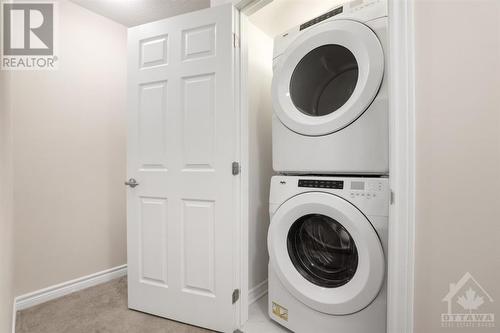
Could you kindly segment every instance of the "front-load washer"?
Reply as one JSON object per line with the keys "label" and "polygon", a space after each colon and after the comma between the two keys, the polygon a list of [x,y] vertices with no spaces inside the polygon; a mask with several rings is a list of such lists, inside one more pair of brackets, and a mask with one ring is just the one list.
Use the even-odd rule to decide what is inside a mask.
{"label": "front-load washer", "polygon": [[296,333],[329,333],[333,332],[354,333],[366,332],[375,333],[386,333],[386,279],[389,191],[387,178],[363,177],[274,176],[271,181],[270,198],[271,223],[268,234],[269,266],[269,317]]}
{"label": "front-load washer", "polygon": [[272,122],[273,138],[273,169],[282,173],[307,174],[372,174],[383,175],[388,173],[388,135],[387,30],[387,5],[385,0],[356,0],[334,9],[275,38],[274,43],[272,94],[274,114]]}

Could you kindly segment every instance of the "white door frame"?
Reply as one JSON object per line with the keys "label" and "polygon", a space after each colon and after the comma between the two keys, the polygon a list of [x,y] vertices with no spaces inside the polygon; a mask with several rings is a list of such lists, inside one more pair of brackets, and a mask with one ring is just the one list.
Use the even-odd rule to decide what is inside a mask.
{"label": "white door frame", "polygon": [[235,270],[235,280],[240,290],[240,297],[235,310],[235,315],[236,321],[241,328],[248,321],[249,307],[249,300],[248,296],[249,290],[249,192],[250,181],[249,176],[249,164],[250,160],[249,151],[249,130],[248,126],[249,122],[248,90],[248,48],[247,37],[248,15],[252,14],[274,0],[211,0],[211,7],[227,3],[232,3],[235,8],[234,21],[234,45],[237,50],[235,53],[235,84],[239,83],[235,99],[235,109],[239,109],[239,158],[241,167],[240,174],[239,190],[240,196],[240,217],[239,230],[235,230],[235,251],[239,251],[239,269]]}
{"label": "white door frame", "polygon": [[[239,247],[240,255],[240,286],[239,319],[240,327],[244,326],[248,319],[249,309],[249,250],[249,225],[250,227],[249,214],[250,210],[249,203],[250,178],[249,169],[250,164],[249,131],[249,105],[248,82],[249,78],[248,43],[248,28],[250,23],[244,7],[236,7],[235,21],[239,19],[239,29],[235,26],[235,42],[239,50],[239,67],[234,71],[239,73],[239,85],[240,135],[240,161],[242,166],[240,176],[240,229]],[[259,2],[263,0],[256,0],[253,2],[242,0],[247,6],[254,5],[254,2]],[[268,3],[273,0],[264,0]]]}
{"label": "white door frame", "polygon": [[242,51],[242,47],[240,42],[242,33],[243,17],[239,9],[233,7],[233,47],[235,48],[234,57],[234,85],[235,97],[234,95],[235,110],[237,110],[237,131],[238,149],[237,155],[240,163],[238,191],[239,195],[239,207],[238,207],[240,219],[234,235],[235,242],[233,242],[234,250],[237,255],[234,256],[235,263],[234,280],[234,285],[239,287],[239,299],[234,308],[236,326],[242,327],[248,318],[248,257],[249,253],[248,248],[249,235],[248,231],[249,221],[249,173],[248,122],[248,114],[246,88],[247,73],[242,69],[247,68],[247,63],[246,54]]}
{"label": "white door frame", "polygon": [[240,261],[241,265],[240,270],[240,300],[239,309],[240,309],[239,320],[240,328],[244,325],[248,319],[249,303],[248,295],[249,289],[249,197],[249,188],[250,184],[248,167],[249,165],[249,130],[248,126],[249,122],[248,91],[248,55],[247,30],[248,18],[238,10],[234,17],[238,17],[239,23],[239,29],[234,29],[237,33],[235,40],[239,45],[240,60],[239,65],[234,72],[239,72],[240,84],[239,94],[240,124],[240,159],[242,167],[240,177],[240,198],[241,202],[240,207],[240,212],[241,216],[240,221],[240,237],[239,241],[240,247]]}
{"label": "white door frame", "polygon": [[210,2],[212,7],[223,4],[228,3],[232,3],[234,7],[235,7],[244,14],[250,15],[256,12],[273,1],[274,0],[211,0]]}
{"label": "white door frame", "polygon": [[[415,224],[415,113],[414,24],[414,0],[387,0],[389,5],[390,85],[390,174],[390,182],[394,197],[390,211],[389,234],[388,287],[388,302],[387,333],[413,333],[414,272]],[[244,324],[248,318],[248,232],[248,192],[248,174],[242,169],[241,180],[241,260],[241,290],[240,323]],[[247,75],[246,70],[246,59],[247,49],[245,31],[246,16],[242,14],[240,20],[241,60],[240,95],[242,124],[248,115],[245,92]],[[243,166],[248,165],[248,151],[245,126],[242,126],[241,161]],[[245,3],[245,0],[232,0],[235,5]],[[270,2],[256,0],[262,7]],[[239,8],[241,13],[245,13],[244,6]]]}
{"label": "white door frame", "polygon": [[389,231],[388,290],[388,308],[387,333],[413,333],[413,325],[414,279],[415,215],[415,80],[414,57],[414,0],[388,0],[389,7],[390,85],[390,182],[394,200],[390,208]]}
{"label": "white door frame", "polygon": [[250,184],[249,173],[249,112],[247,88],[248,90],[248,50],[247,35],[248,15],[263,7],[274,0],[211,0],[211,7],[228,3],[232,3],[234,7],[234,46],[237,50],[234,54],[235,75],[234,79],[235,85],[238,84],[235,88],[235,110],[239,110],[238,124],[239,132],[238,138],[239,142],[238,146],[239,150],[238,154],[241,167],[240,172],[239,192],[240,196],[239,210],[240,212],[240,222],[238,228],[235,228],[234,243],[234,249],[235,253],[239,253],[239,269],[235,269],[235,285],[238,286],[240,291],[239,300],[235,307],[235,314],[236,322],[241,328],[248,321],[249,303],[248,295],[249,291],[249,209],[249,188]]}

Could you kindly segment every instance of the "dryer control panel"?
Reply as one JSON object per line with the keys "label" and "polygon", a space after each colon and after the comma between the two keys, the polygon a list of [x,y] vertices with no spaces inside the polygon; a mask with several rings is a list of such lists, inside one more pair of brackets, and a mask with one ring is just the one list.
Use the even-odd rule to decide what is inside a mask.
{"label": "dryer control panel", "polygon": [[334,9],[328,12],[309,21],[300,25],[299,30],[302,30],[307,28],[313,25],[330,18],[343,12],[343,5],[339,7]]}

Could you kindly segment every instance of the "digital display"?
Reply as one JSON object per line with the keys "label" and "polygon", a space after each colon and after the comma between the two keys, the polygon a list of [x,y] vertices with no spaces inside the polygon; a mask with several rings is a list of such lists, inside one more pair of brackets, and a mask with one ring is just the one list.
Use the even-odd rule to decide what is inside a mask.
{"label": "digital display", "polygon": [[304,179],[300,179],[298,182],[298,186],[301,187],[320,188],[339,189],[343,189],[343,186],[344,182],[342,181],[330,180]]}
{"label": "digital display", "polygon": [[343,7],[341,6],[331,11],[326,13],[307,22],[301,25],[300,26],[300,30],[306,29],[307,28],[315,24],[325,20],[329,18],[339,14],[343,12]]}
{"label": "digital display", "polygon": [[351,190],[364,190],[365,186],[365,183],[362,181],[352,181],[351,184]]}

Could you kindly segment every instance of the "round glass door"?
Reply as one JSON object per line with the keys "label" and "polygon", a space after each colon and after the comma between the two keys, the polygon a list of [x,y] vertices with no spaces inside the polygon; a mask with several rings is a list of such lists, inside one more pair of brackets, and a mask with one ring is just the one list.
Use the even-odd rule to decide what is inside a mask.
{"label": "round glass door", "polygon": [[324,313],[340,315],[354,313],[366,307],[378,294],[384,280],[385,263],[384,254],[380,240],[370,221],[351,203],[335,195],[321,192],[307,192],[295,196],[282,203],[272,217],[268,234],[268,248],[271,268],[286,290],[299,300],[313,309]]}
{"label": "round glass door", "polygon": [[288,232],[287,245],[288,253],[293,264],[302,276],[312,283],[319,286],[329,288],[335,288],[344,285],[350,281],[355,275],[358,263],[358,255],[355,243],[348,231],[337,221],[327,216],[320,214],[308,214],[295,221]]}
{"label": "round glass door", "polygon": [[368,27],[362,23],[350,20],[333,20],[310,28],[300,34],[275,61],[272,88],[272,101],[275,114],[286,127],[299,134],[310,136],[328,135],[344,128],[354,122],[371,105],[381,85],[384,71],[384,56],[381,43],[375,33]]}
{"label": "round glass door", "polygon": [[318,47],[306,54],[294,69],[290,82],[290,96],[297,109],[306,115],[315,117],[328,115],[337,110],[347,102],[353,93],[357,83],[358,77],[358,64],[352,52],[343,46],[334,44],[329,44]]}

